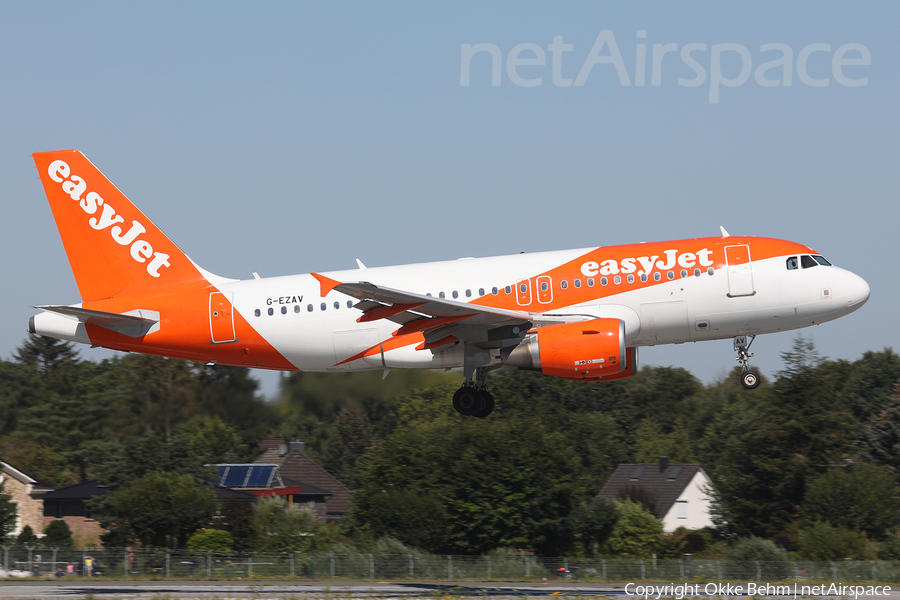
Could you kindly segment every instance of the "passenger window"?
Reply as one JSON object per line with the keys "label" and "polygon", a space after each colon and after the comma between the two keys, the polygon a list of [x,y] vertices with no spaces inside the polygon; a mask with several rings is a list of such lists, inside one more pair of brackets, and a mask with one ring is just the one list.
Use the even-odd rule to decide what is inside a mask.
{"label": "passenger window", "polygon": [[470,289],[467,289],[465,293],[465,294],[467,298],[471,297],[472,293]]}
{"label": "passenger window", "polygon": [[340,303],[337,301],[336,300],[333,304],[333,305],[335,309],[339,309],[340,307]]}
{"label": "passenger window", "polygon": [[801,265],[803,269],[810,268],[818,266],[818,264],[811,256],[805,255],[801,255]]}
{"label": "passenger window", "polygon": [[712,276],[713,274],[714,276],[715,271],[713,267],[709,267],[707,271],[708,275]]}
{"label": "passenger window", "polygon": [[[567,289],[568,287],[568,283],[566,280],[562,280],[560,286],[561,284],[561,289]],[[545,283],[542,283],[542,288],[543,290],[546,285]]]}
{"label": "passenger window", "polygon": [[525,293],[527,292],[527,285],[523,283],[521,284],[520,285],[520,292],[524,294]]}
{"label": "passenger window", "polygon": [[287,308],[286,306],[282,306],[281,309],[281,314],[287,314]]}
{"label": "passenger window", "polygon": [[594,285],[594,280],[593,278],[589,278],[588,277],[587,282],[588,287],[593,287]]}
{"label": "passenger window", "polygon": [[478,293],[480,297],[485,295],[485,292],[484,288],[479,288]]}
{"label": "passenger window", "polygon": [[688,277],[688,273],[687,270],[682,269],[680,274],[681,276],[681,278],[686,278]]}
{"label": "passenger window", "polygon": [[[541,283],[540,287],[541,291],[546,291],[548,290],[548,286],[547,282],[541,282]],[[525,287],[523,284],[523,292],[525,291]]]}
{"label": "passenger window", "polygon": [[674,272],[670,271],[667,272],[667,277],[669,280],[673,280],[675,277]]}
{"label": "passenger window", "polygon": [[621,284],[621,277],[618,275],[617,274],[614,278],[614,283],[617,285]]}
{"label": "passenger window", "polygon": [[454,299],[458,299],[459,293],[458,295],[458,291],[454,290],[452,293],[453,300]]}
{"label": "passenger window", "polygon": [[627,282],[629,283],[633,283],[634,281],[634,276],[630,274],[627,277]]}
{"label": "passenger window", "polygon": [[255,316],[257,317],[261,316],[261,312],[260,309],[256,309],[254,312]]}
{"label": "passenger window", "polygon": [[787,270],[798,270],[798,257],[789,257],[786,261],[786,266]]}
{"label": "passenger window", "polygon": [[608,285],[608,281],[607,277],[602,277],[600,281],[602,286],[604,286]]}
{"label": "passenger window", "polygon": [[661,275],[659,272],[655,272],[654,275],[654,280],[656,281],[660,281],[661,279]]}
{"label": "passenger window", "polygon": [[695,268],[694,271],[694,276],[696,277],[700,277],[701,273],[700,269],[699,268]]}
{"label": "passenger window", "polygon": [[267,312],[269,316],[271,316],[275,313],[274,312],[273,308],[269,307]]}
{"label": "passenger window", "polygon": [[327,307],[326,304],[327,303],[322,302],[320,305],[320,309],[321,311],[325,311]]}
{"label": "passenger window", "polygon": [[576,279],[573,283],[575,288],[580,288],[581,286],[581,281],[580,279]]}
{"label": "passenger window", "polygon": [[442,290],[442,292],[439,292],[439,298],[441,299],[445,299],[445,294]]}
{"label": "passenger window", "polygon": [[817,255],[813,255],[813,259],[821,265],[826,266],[832,266],[832,264],[821,256]]}
{"label": "passenger window", "polygon": [[348,300],[347,303],[347,308],[352,308],[353,304],[352,301]]}
{"label": "passenger window", "polygon": [[499,292],[497,287],[493,287],[492,290],[491,294],[497,296]]}
{"label": "passenger window", "polygon": [[312,304],[308,304],[307,307],[308,312],[313,312],[314,308]]}
{"label": "passenger window", "polygon": [[648,280],[648,278],[646,274],[645,273],[641,273],[640,278],[642,282],[647,282]]}
{"label": "passenger window", "polygon": [[504,290],[507,295],[511,294],[511,286],[505,286]]}
{"label": "passenger window", "polygon": [[294,308],[294,312],[296,313],[300,313],[300,307],[299,305],[295,305]]}

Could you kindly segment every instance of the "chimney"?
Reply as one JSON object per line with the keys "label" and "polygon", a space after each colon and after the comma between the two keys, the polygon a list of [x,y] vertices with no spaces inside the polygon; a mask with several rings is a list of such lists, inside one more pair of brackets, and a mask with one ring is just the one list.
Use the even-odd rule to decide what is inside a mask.
{"label": "chimney", "polygon": [[659,458],[659,473],[663,473],[668,469],[669,465],[669,458],[665,456]]}

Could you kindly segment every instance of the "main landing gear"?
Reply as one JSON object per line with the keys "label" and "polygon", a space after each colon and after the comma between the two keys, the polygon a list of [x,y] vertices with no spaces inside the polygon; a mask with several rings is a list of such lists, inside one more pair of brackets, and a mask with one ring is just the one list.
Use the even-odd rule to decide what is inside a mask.
{"label": "main landing gear", "polygon": [[470,376],[466,378],[462,387],[453,394],[453,407],[460,415],[484,418],[491,414],[495,405],[493,395],[486,389],[486,369],[479,367],[476,371],[476,379],[475,383]]}
{"label": "main landing gear", "polygon": [[741,383],[744,388],[748,390],[754,389],[760,385],[760,377],[757,371],[752,370],[749,364],[749,360],[753,355],[749,349],[756,336],[750,335],[748,336],[736,336],[734,339],[734,349],[739,353],[735,360],[740,363],[742,367]]}

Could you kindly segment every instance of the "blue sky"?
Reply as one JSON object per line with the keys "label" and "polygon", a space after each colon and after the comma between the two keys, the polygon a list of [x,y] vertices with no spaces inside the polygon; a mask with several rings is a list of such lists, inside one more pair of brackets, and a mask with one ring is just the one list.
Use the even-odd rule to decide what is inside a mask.
{"label": "blue sky", "polygon": [[[865,351],[894,346],[900,332],[894,308],[900,292],[891,244],[898,221],[897,115],[900,44],[894,30],[900,7],[895,3],[794,2],[691,2],[451,3],[7,2],[0,18],[0,178],[5,189],[0,230],[4,292],[0,297],[0,356],[7,357],[22,340],[34,304],[78,302],[78,293],[30,155],[34,151],[79,148],[201,266],[223,276],[277,275],[354,267],[358,257],[369,266],[716,235],[721,224],[731,233],[784,238],[810,245],[835,263],[864,276],[873,290],[869,303],[852,316],[804,331],[827,357],[855,360]],[[730,340],[645,349],[642,363],[685,367],[707,382],[723,377],[734,364]],[[555,86],[550,46],[559,35],[573,49],[562,53],[560,77],[575,80],[603,31],[611,33],[631,85],[622,86],[614,64],[595,63],[583,85]],[[765,43],[790,47],[792,84],[765,88],[757,83],[754,70],[783,53],[760,50]],[[795,333],[758,338],[754,363],[771,376]],[[509,53],[522,43],[540,46],[547,64],[514,66],[518,77],[543,80],[532,88],[516,85],[508,74]],[[483,51],[472,58],[469,86],[460,85],[463,45],[492,44],[501,52],[500,86],[491,86],[491,55]],[[871,65],[843,65],[839,74],[866,85],[842,86],[834,75],[835,52],[848,43],[866,48]],[[751,72],[740,86],[719,86],[718,103],[710,103],[714,47],[718,48],[721,78],[735,81],[745,63],[735,45],[746,48]],[[706,45],[691,55],[705,72],[705,83],[690,88],[677,82],[697,77],[680,53],[687,44]],[[798,73],[799,54],[813,43],[829,46],[804,58],[808,78],[829,81],[825,86],[806,85]],[[675,44],[676,50],[662,56],[659,86],[651,85],[653,45]],[[635,85],[638,44],[646,44],[646,84]],[[110,354],[85,348],[81,355],[98,359]],[[768,80],[782,80],[780,66],[765,73]],[[271,394],[276,378],[268,375],[265,389]],[[537,58],[529,46],[517,58]],[[598,55],[611,56],[608,43]],[[863,56],[854,49],[844,59]]]}

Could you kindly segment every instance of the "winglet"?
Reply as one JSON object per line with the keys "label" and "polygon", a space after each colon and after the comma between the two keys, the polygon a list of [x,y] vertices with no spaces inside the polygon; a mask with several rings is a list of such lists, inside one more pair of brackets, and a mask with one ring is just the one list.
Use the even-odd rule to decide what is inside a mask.
{"label": "winglet", "polygon": [[720,229],[723,238],[727,238],[730,237],[730,236],[723,226],[720,225]]}
{"label": "winglet", "polygon": [[321,289],[320,293],[323,298],[331,291],[336,287],[342,283],[337,281],[316,273],[311,273],[312,276],[317,279],[320,283]]}

